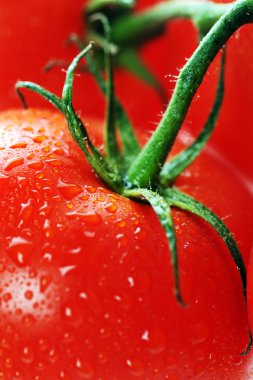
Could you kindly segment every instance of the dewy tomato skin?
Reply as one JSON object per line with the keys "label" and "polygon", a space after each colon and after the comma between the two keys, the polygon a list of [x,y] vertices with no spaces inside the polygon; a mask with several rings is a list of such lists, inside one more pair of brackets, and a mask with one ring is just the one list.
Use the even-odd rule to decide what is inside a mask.
{"label": "dewy tomato skin", "polygon": [[[247,316],[238,272],[222,240],[205,222],[181,211],[173,210],[178,242],[182,291],[187,307],[183,308],[178,304],[173,293],[173,275],[168,244],[160,224],[151,207],[122,197],[107,189],[94,174],[68,132],[62,116],[48,111],[29,110],[3,112],[0,117],[0,231],[1,269],[0,284],[1,299],[0,318],[0,373],[3,379],[39,380],[124,379],[248,379],[248,364],[252,355],[240,356],[247,344],[248,333]],[[252,240],[252,197],[226,164],[206,152],[178,179],[177,186],[204,203],[225,220],[238,242],[246,263]],[[99,144],[99,123],[90,121],[89,130]]]}

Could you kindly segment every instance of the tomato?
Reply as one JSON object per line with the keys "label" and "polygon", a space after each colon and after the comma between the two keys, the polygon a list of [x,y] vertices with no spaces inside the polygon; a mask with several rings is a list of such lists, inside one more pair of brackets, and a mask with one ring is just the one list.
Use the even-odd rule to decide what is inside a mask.
{"label": "tomato", "polygon": [[[151,207],[125,198],[107,189],[95,175],[69,134],[62,116],[48,111],[31,109],[27,111],[13,110],[0,113],[0,224],[1,228],[0,241],[0,294],[1,298],[0,321],[0,377],[7,380],[78,379],[195,379],[247,379],[250,354],[245,357],[239,355],[247,346],[248,332],[247,316],[238,272],[224,244],[213,229],[202,220],[177,209],[173,210],[179,251],[182,294],[188,305],[184,308],[179,305],[173,293],[174,280],[168,244],[163,230]],[[238,242],[246,263],[252,242],[252,196],[225,160],[210,151],[202,155],[177,180],[178,188],[197,198],[224,219]],[[101,143],[100,122],[90,120],[90,132],[97,143]],[[177,149],[183,146],[182,140]]]}

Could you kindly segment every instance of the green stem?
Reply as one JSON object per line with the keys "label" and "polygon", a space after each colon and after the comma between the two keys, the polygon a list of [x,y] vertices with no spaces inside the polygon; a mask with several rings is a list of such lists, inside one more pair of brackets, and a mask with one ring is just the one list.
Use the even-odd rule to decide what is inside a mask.
{"label": "green stem", "polygon": [[[137,156],[140,151],[140,147],[138,141],[136,137],[130,121],[123,107],[116,96],[114,99],[115,111],[115,115],[121,138],[122,142],[122,147],[124,159],[127,164],[127,167],[129,167],[129,163],[133,161]],[[86,58],[88,69],[91,73],[95,79],[100,89],[105,96],[106,94],[107,86],[98,67],[96,65],[92,58],[87,54]],[[77,45],[80,50],[84,50],[85,46],[78,36],[73,33],[70,37],[69,42],[73,42]]]}
{"label": "green stem", "polygon": [[223,101],[224,93],[224,85],[225,51],[225,47],[223,53],[222,52],[220,75],[216,95],[212,109],[209,115],[204,127],[196,139],[186,148],[167,162],[164,165],[160,173],[160,184],[164,187],[168,187],[195,159],[200,153],[205,146],[213,132],[220,112]]}
{"label": "green stem", "polygon": [[217,22],[210,31],[203,39],[198,48],[180,73],[172,98],[158,127],[151,138],[130,168],[127,176],[130,183],[136,186],[143,187],[147,187],[150,183],[154,183],[158,174],[162,167],[180,129],[184,120],[192,100],[209,66],[219,51],[235,31],[242,25],[248,23],[253,22],[253,0],[240,0],[221,18]]}
{"label": "green stem", "polygon": [[175,0],[163,2],[147,10],[134,15],[132,14],[124,17],[115,22],[112,28],[112,40],[119,45],[132,43],[137,40],[143,40],[143,36],[149,34],[168,21],[175,18],[187,18],[193,20],[194,23],[201,28],[205,28],[207,32],[214,24],[227,10],[231,8],[231,4],[219,4],[212,2],[204,2],[197,0],[181,0],[183,1]]}
{"label": "green stem", "polygon": [[107,17],[100,13],[97,13],[90,17],[90,21],[94,22],[98,21],[102,23],[104,30],[107,43],[107,47],[104,49],[105,57],[105,69],[107,82],[106,83],[106,94],[107,100],[106,119],[105,140],[105,144],[106,154],[108,159],[114,161],[114,165],[119,160],[120,154],[117,142],[116,132],[115,107],[114,84],[113,64],[112,60],[112,56],[110,47],[111,37],[110,25]]}
{"label": "green stem", "polygon": [[175,285],[174,289],[176,297],[181,306],[186,306],[181,294],[180,287],[178,257],[177,244],[175,232],[174,224],[172,216],[170,204],[166,200],[166,198],[157,193],[154,192],[147,189],[142,189],[140,188],[138,189],[125,190],[123,193],[124,196],[137,200],[146,200],[151,205],[159,220],[165,232],[171,252],[172,264],[174,272]]}

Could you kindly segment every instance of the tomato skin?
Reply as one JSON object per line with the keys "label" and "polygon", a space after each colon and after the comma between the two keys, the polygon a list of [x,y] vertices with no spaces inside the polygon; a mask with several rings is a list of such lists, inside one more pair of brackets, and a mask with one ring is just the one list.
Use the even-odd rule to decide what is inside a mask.
{"label": "tomato skin", "polygon": [[[0,251],[0,287],[1,291],[0,328],[0,371],[7,380],[19,379],[30,380],[51,379],[147,379],[216,379],[247,378],[247,367],[250,355],[245,358],[239,355],[247,343],[247,317],[238,273],[222,241],[206,223],[184,212],[173,210],[179,249],[180,269],[183,295],[188,306],[183,309],[176,301],[173,292],[173,277],[168,246],[164,233],[155,215],[149,206],[123,198],[107,189],[94,174],[66,129],[62,116],[42,110],[11,111],[0,114],[0,159]],[[226,218],[226,222],[238,241],[246,262],[252,241],[252,196],[223,163],[206,153],[179,178],[177,186],[206,204],[222,218]],[[90,129],[96,141],[101,143],[99,124],[91,121]]]}

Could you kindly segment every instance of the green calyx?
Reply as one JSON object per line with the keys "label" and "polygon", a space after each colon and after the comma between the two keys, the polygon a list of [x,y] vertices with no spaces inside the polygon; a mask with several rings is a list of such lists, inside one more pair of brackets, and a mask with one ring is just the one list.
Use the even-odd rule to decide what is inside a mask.
{"label": "green calyx", "polygon": [[[212,134],[222,103],[224,91],[225,44],[229,38],[242,24],[253,22],[253,0],[239,0],[233,7],[229,7],[228,12],[218,20],[204,38],[191,58],[180,72],[174,93],[161,121],[156,130],[145,146],[141,148],[136,137],[129,120],[114,92],[114,86],[112,64],[113,55],[111,47],[112,30],[106,17],[102,14],[94,15],[92,22],[99,22],[107,42],[104,52],[105,58],[106,81],[89,53],[93,48],[93,42],[84,48],[82,42],[76,36],[72,36],[72,40],[83,50],[74,58],[67,71],[61,99],[33,82],[17,82],[16,88],[24,104],[25,100],[20,90],[26,88],[38,93],[45,98],[64,114],[71,134],[84,153],[88,161],[105,184],[119,194],[137,201],[144,201],[150,204],[157,216],[165,232],[172,257],[175,282],[175,294],[179,302],[184,305],[180,289],[179,266],[176,237],[171,209],[175,207],[192,213],[203,219],[213,227],[226,245],[240,274],[243,292],[246,302],[246,273],[244,263],[239,248],[231,233],[221,219],[205,206],[176,188],[174,181],[193,161],[199,154]],[[82,121],[76,113],[72,104],[74,71],[83,57],[107,100],[107,109],[105,143],[105,156],[93,145]],[[220,73],[215,99],[212,109],[202,130],[194,142],[172,159],[166,162],[167,157],[181,127],[192,100],[208,68],[220,49],[223,49],[221,58]],[[251,332],[249,342],[246,353],[251,346]],[[118,139],[117,134],[120,138],[120,145]]]}

